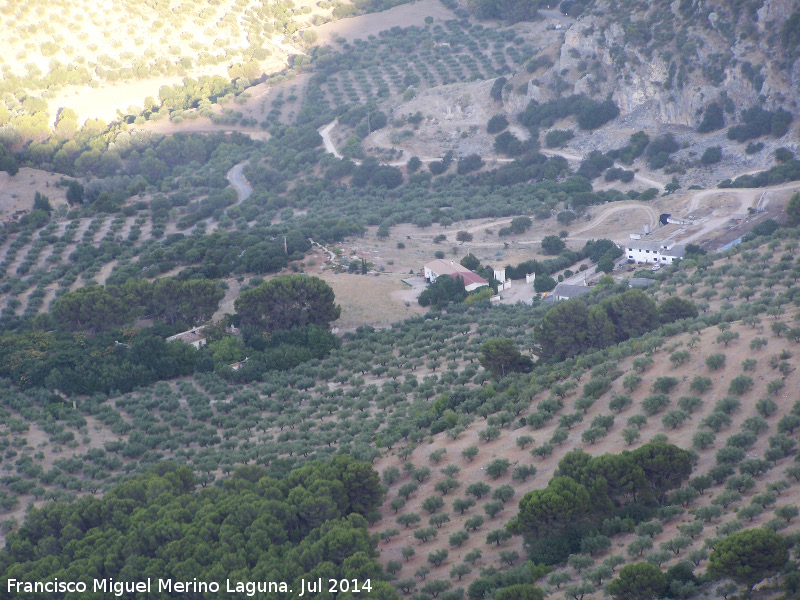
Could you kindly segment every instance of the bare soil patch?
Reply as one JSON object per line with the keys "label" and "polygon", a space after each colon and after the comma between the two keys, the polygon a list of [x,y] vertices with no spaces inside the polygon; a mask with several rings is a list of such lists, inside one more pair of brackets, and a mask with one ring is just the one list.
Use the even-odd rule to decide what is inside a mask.
{"label": "bare soil patch", "polygon": [[399,273],[390,273],[375,275],[359,275],[344,273],[335,274],[329,270],[315,275],[321,278],[334,290],[337,304],[342,306],[341,318],[334,323],[340,331],[351,331],[361,325],[371,325],[377,327],[387,327],[396,322],[424,312],[423,308],[416,302],[416,298],[411,298],[411,287],[401,281],[404,276]]}
{"label": "bare soil patch", "polygon": [[448,9],[437,0],[419,0],[408,4],[404,4],[379,13],[372,13],[328,23],[310,28],[318,34],[318,43],[332,43],[339,36],[344,37],[351,41],[373,35],[395,26],[402,27],[408,27],[413,25],[424,26],[426,16],[432,16],[436,22],[456,18],[453,12]]}
{"label": "bare soil patch", "polygon": [[18,218],[32,209],[35,193],[37,191],[48,197],[54,209],[61,205],[66,203],[66,188],[55,187],[63,175],[50,173],[37,169],[22,167],[16,175],[10,176],[6,171],[0,171],[0,222],[4,223]]}

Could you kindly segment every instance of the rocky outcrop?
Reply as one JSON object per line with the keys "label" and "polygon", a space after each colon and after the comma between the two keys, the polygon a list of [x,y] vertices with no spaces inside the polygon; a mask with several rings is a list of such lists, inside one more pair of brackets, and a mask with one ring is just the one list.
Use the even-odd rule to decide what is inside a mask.
{"label": "rocky outcrop", "polygon": [[[556,65],[545,74],[537,75],[538,85],[530,84],[527,98],[542,102],[556,97],[555,89],[560,79],[572,79],[574,93],[584,93],[595,98],[610,94],[619,107],[622,116],[644,113],[656,123],[695,127],[705,106],[725,92],[739,110],[758,104],[767,109],[791,108],[800,83],[800,60],[789,70],[779,71],[765,67],[761,71],[764,81],[759,91],[742,73],[740,63],[769,64],[770,59],[761,49],[768,35],[761,35],[757,45],[752,38],[743,36],[732,43],[716,30],[723,25],[720,16],[713,12],[703,16],[712,27],[693,28],[692,34],[700,38],[698,55],[691,62],[683,86],[679,88],[675,71],[679,57],[665,59],[657,53],[643,56],[641,47],[626,43],[625,31],[616,18],[612,18],[611,7],[599,2],[595,11],[578,19],[566,29]],[[759,29],[768,24],[772,32],[780,28],[792,12],[792,4],[783,0],[766,0],[758,12]],[[730,58],[718,85],[712,85],[704,74],[704,58],[714,54]],[[574,79],[581,60],[593,64],[593,68]],[[679,17],[676,3],[672,11]],[[670,79],[670,61],[673,71]]]}

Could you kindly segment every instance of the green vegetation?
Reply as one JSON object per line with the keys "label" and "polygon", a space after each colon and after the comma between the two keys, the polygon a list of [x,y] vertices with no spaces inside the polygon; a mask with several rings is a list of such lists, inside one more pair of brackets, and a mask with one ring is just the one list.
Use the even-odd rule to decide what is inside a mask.
{"label": "green vegetation", "polygon": [[[426,19],[424,24],[318,47],[312,30],[295,31],[306,8],[234,2],[220,28],[220,50],[230,21],[243,27],[254,48],[192,59],[231,64],[230,77],[186,78],[112,124],[78,122],[74,111],[60,110],[53,130],[44,114],[61,67],[73,79],[113,80],[160,62],[159,75],[189,74],[177,53],[164,60],[53,66],[38,92],[5,69],[0,104],[0,169],[36,167],[59,173],[69,206],[58,207],[52,191],[31,189],[34,210],[0,229],[0,378],[0,524],[8,542],[0,560],[5,577],[86,575],[99,552],[110,558],[108,576],[195,578],[201,570],[251,579],[315,577],[370,578],[379,597],[454,600],[542,600],[545,580],[553,597],[686,598],[734,593],[725,578],[747,587],[772,574],[791,598],[797,569],[784,558],[796,540],[797,510],[782,494],[800,480],[795,463],[800,412],[783,398],[793,387],[798,233],[763,218],[739,246],[718,255],[690,246],[683,261],[661,269],[645,292],[608,279],[579,301],[504,307],[487,302],[488,289],[468,297],[461,282],[445,276],[419,299],[432,310],[384,329],[362,326],[338,338],[328,330],[340,314],[329,286],[304,274],[310,250],[326,246],[335,258],[324,267],[367,286],[380,266],[349,258],[336,243],[363,235],[387,240],[399,224],[448,228],[463,245],[473,242],[466,219],[504,218],[501,246],[544,220],[550,232],[589,221],[591,207],[625,199],[653,200],[659,191],[595,191],[593,181],[632,183],[640,158],[672,175],[728,158],[715,150],[693,153],[693,132],[655,137],[636,131],[622,148],[589,152],[576,170],[565,158],[537,153],[541,127],[548,146],[562,146],[575,128],[593,130],[619,114],[606,91],[607,65],[571,48],[575,72],[547,73],[553,59],[536,52],[525,30],[475,20],[448,0],[459,20]],[[710,22],[697,6],[683,1],[674,13],[661,5],[623,4],[614,12],[625,42],[607,51],[622,79],[657,50],[669,73],[663,89],[717,82],[736,66],[755,92],[783,67],[702,54],[703,33],[685,23]],[[417,109],[389,111],[383,99],[408,102],[433,86],[491,79],[494,149],[514,159],[501,164],[447,147],[426,170],[418,157],[397,168],[398,149],[376,151],[362,143],[368,133],[392,126],[392,143],[413,137],[437,117]],[[722,93],[694,115],[700,133],[722,128],[757,152],[762,134],[780,135],[791,119],[775,106],[738,112]],[[553,257],[505,267],[512,279],[536,272],[536,291],[553,289],[558,273],[589,257],[601,272],[613,269],[622,250],[608,240],[591,240],[580,251],[566,249],[562,236],[548,236],[541,247]],[[751,12],[719,5],[713,35],[792,57],[797,18],[768,35],[749,27]],[[244,104],[273,32],[305,49],[264,85],[289,82],[249,118],[226,104]],[[127,126],[168,117],[176,123],[200,115],[218,124],[263,129],[270,137],[259,142],[239,134],[154,134]],[[508,81],[521,66],[535,73],[547,102],[529,104],[519,119],[532,133],[524,143],[507,129],[520,88]],[[800,177],[791,151],[775,151],[776,167],[724,185],[767,185]],[[197,350],[164,338],[209,321],[224,298],[237,311],[205,329],[207,345]],[[533,18],[541,3],[471,4],[484,17]],[[340,160],[323,151],[319,129],[336,119],[346,142]],[[504,258],[480,251],[461,262],[487,278]],[[385,565],[395,582],[384,582],[377,551],[402,533],[409,538]],[[241,202],[225,175],[240,163],[254,193]],[[384,8],[393,3],[322,4],[335,17]],[[620,439],[624,449],[592,458],[580,450],[602,441]],[[736,537],[747,527],[788,533],[763,543]],[[569,0],[557,9],[573,17],[594,6]],[[526,536],[528,557],[510,546],[511,529]],[[64,44],[56,40],[34,50],[58,58]],[[412,235],[386,242],[399,249],[415,248]],[[794,198],[786,211],[789,228],[799,221]],[[571,94],[573,75],[581,76],[586,95]],[[33,503],[22,524],[8,514]],[[549,472],[558,469],[545,489],[536,472]],[[580,34],[597,42],[601,31],[588,28]],[[623,553],[619,536],[636,532]],[[369,462],[382,472],[383,493]],[[120,514],[102,523],[90,515]],[[470,539],[482,549],[460,550]],[[749,347],[754,357],[733,359]]]}
{"label": "green vegetation", "polygon": [[527,127],[551,127],[555,121],[575,114],[579,128],[589,130],[598,128],[619,115],[619,109],[613,101],[609,99],[602,102],[598,102],[583,95],[574,95],[567,98],[549,101],[541,104],[532,100],[527,107],[519,116],[520,123]]}
{"label": "green vegetation", "polygon": [[757,583],[766,577],[770,576],[782,568],[788,559],[785,539],[773,531],[750,529],[731,534],[718,543],[709,557],[708,570],[709,576],[717,579],[727,577],[750,589]]}
{"label": "green vegetation", "polygon": [[728,139],[743,142],[769,134],[775,137],[781,137],[785,135],[792,120],[792,114],[782,109],[772,112],[768,111],[756,106],[742,112],[742,124],[734,126],[728,129],[727,134]]}
{"label": "green vegetation", "polygon": [[[541,346],[541,354],[546,359],[561,360],[581,353],[591,348],[602,348],[634,336],[641,335],[657,326],[658,309],[654,301],[639,290],[634,289],[622,293],[610,299],[605,299],[589,307],[581,298],[560,303],[546,314],[537,329],[537,339]],[[662,313],[671,316],[674,310],[668,306]]]}
{"label": "green vegetation", "polygon": [[[185,580],[184,570],[200,560],[207,566],[206,581],[225,581],[227,561],[235,556],[240,565],[241,581],[273,580],[255,573],[272,573],[275,581],[282,581],[299,590],[301,578],[323,576],[320,566],[325,565],[324,577],[369,579],[374,590],[395,598],[396,592],[386,584],[366,525],[382,499],[378,475],[368,466],[343,455],[325,464],[314,463],[291,472],[286,479],[272,479],[263,467],[241,467],[222,486],[197,490],[197,482],[190,469],[165,462],[148,473],[111,489],[101,500],[90,496],[71,504],[52,503],[29,513],[25,525],[12,535],[0,556],[3,586],[9,579],[28,580],[36,573],[45,579],[84,581],[91,590],[91,561],[98,557],[117,558],[106,564],[104,575],[114,579],[138,581],[147,576]],[[117,514],[113,520],[86,517],[91,514]],[[64,547],[68,540],[82,558],[78,559]],[[303,560],[309,552],[320,560]],[[134,572],[128,566],[133,559],[138,565]],[[156,544],[152,534],[161,530]],[[210,592],[202,591],[199,597],[210,597]],[[33,598],[36,594],[20,594],[25,598]],[[254,518],[235,518],[248,513]]]}
{"label": "green vegetation", "polygon": [[664,502],[667,491],[678,487],[691,474],[693,462],[690,453],[668,444],[653,442],[628,453],[617,455],[607,454],[593,458],[581,451],[569,452],[559,463],[559,475],[550,480],[546,489],[529,492],[520,501],[520,513],[509,524],[510,531],[524,535],[532,548],[530,554],[535,561],[553,565],[562,562],[580,540],[585,533],[626,505]]}

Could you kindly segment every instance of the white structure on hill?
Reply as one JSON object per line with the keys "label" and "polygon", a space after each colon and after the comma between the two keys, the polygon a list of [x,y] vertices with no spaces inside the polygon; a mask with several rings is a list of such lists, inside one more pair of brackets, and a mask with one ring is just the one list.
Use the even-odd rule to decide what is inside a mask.
{"label": "white structure on hill", "polygon": [[493,269],[493,275],[494,279],[498,282],[498,291],[503,291],[511,288],[511,280],[506,278],[506,273],[504,268],[502,269]]}
{"label": "white structure on hill", "polygon": [[166,338],[166,342],[179,341],[188,344],[198,349],[202,346],[206,345],[207,341],[204,332],[203,334],[204,326],[200,326],[188,331],[177,334]]}
{"label": "white structure on hill", "polygon": [[546,296],[545,301],[556,302],[564,300],[568,300],[579,297],[592,291],[593,288],[586,285],[578,285],[566,284],[562,282],[557,284],[556,288]]}
{"label": "white structure on hill", "polygon": [[[204,333],[205,325],[203,325],[192,329],[166,338],[165,342],[180,341],[190,345],[198,349],[207,344],[206,334]],[[231,325],[226,329],[230,334],[239,336],[241,331],[232,325]]]}
{"label": "white structure on hill", "polygon": [[634,240],[630,240],[627,245],[626,250],[626,256],[628,260],[638,263],[646,263],[671,264],[674,260],[685,257],[685,247],[671,242],[653,242]]}
{"label": "white structure on hill", "polygon": [[455,279],[462,278],[464,282],[466,291],[472,291],[481,287],[488,286],[488,281],[456,262],[438,259],[424,265],[423,270],[423,276],[431,283],[435,282],[439,276],[449,276]]}

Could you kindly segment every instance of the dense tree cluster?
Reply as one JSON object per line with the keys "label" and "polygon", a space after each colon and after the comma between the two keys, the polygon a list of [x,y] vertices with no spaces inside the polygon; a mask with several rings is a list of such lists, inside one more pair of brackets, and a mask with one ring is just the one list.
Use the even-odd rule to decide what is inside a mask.
{"label": "dense tree cluster", "polygon": [[525,21],[532,21],[540,18],[537,9],[548,4],[542,0],[470,0],[468,7],[470,11],[479,19],[502,19],[511,23],[515,23]]}
{"label": "dense tree cluster", "polygon": [[528,492],[519,502],[519,514],[507,525],[512,532],[522,534],[531,545],[532,559],[550,564],[560,563],[579,544],[582,535],[599,525],[601,521],[625,507],[631,515],[631,505],[647,505],[664,501],[669,490],[677,488],[691,473],[694,461],[690,452],[662,442],[651,442],[629,452],[592,457],[580,450],[567,453],[559,463],[557,473],[544,489]]}
{"label": "dense tree cluster", "polygon": [[795,181],[800,180],[800,161],[795,159],[791,159],[781,164],[764,171],[753,174],[741,175],[734,180],[726,179],[718,184],[718,188],[744,188],[763,187],[771,185],[776,185],[788,181]]}
{"label": "dense tree cluster", "polygon": [[659,169],[665,167],[670,161],[670,155],[679,150],[680,146],[678,142],[671,133],[667,133],[653,140],[647,145],[646,154],[649,166],[654,169]]}
{"label": "dense tree cluster", "polygon": [[175,326],[178,322],[190,326],[208,321],[217,309],[225,293],[214,281],[203,279],[180,280],[175,278],[162,278],[152,283],[145,280],[130,279],[121,286],[87,286],[61,296],[53,305],[51,315],[55,323],[65,330],[100,332],[131,322],[137,317],[150,316]]}
{"label": "dense tree cluster", "polygon": [[574,114],[580,128],[589,130],[598,128],[619,115],[619,109],[610,98],[600,103],[581,94],[541,103],[532,100],[519,117],[520,122],[527,127],[550,127],[558,120]]}
{"label": "dense tree cluster", "polygon": [[639,289],[632,289],[590,307],[585,304],[583,300],[577,299],[560,302],[546,314],[536,331],[537,339],[540,345],[542,357],[547,360],[561,360],[578,354],[590,348],[603,348],[635,336],[641,335],[657,327],[659,323],[656,303]]}
{"label": "dense tree cluster", "polygon": [[445,275],[437,278],[428,288],[421,292],[418,298],[418,303],[422,306],[432,306],[438,308],[442,308],[452,302],[462,302],[468,297],[463,278]]}
{"label": "dense tree cluster", "polygon": [[716,579],[729,578],[751,589],[755,584],[779,571],[789,559],[786,540],[776,532],[766,529],[748,529],[730,534],[716,544],[709,558],[708,575]]}
{"label": "dense tree cluster", "polygon": [[[225,589],[225,580],[287,582],[289,589],[300,590],[300,579],[325,578],[371,580],[373,595],[390,600],[398,595],[384,580],[383,571],[377,560],[376,541],[367,530],[367,518],[372,518],[383,497],[378,475],[369,465],[340,455],[327,463],[313,463],[290,472],[285,479],[273,479],[263,467],[243,467],[219,486],[199,490],[191,470],[165,461],[151,472],[113,488],[101,499],[90,496],[72,504],[52,503],[28,513],[25,525],[11,535],[0,556],[3,588],[9,579],[85,581],[92,590],[92,578],[112,578],[116,581],[141,581],[147,578],[181,581],[217,581]],[[203,592],[191,595],[196,598],[215,598],[218,594]],[[295,593],[274,594],[278,598],[297,597]],[[36,594],[20,593],[19,598],[32,599]],[[168,598],[169,593],[154,594],[153,598]]]}
{"label": "dense tree cluster", "polygon": [[609,592],[615,600],[652,600],[660,597],[666,591],[668,583],[667,577],[658,566],[647,562],[641,562],[628,565],[620,569],[618,577],[611,582],[608,587]]}
{"label": "dense tree cluster", "polygon": [[340,317],[341,308],[335,304],[333,290],[321,279],[304,275],[289,275],[276,277],[244,292],[237,298],[234,304],[240,324],[243,329],[268,335],[275,331],[285,330],[312,325],[325,327]]}
{"label": "dense tree cluster", "polygon": [[498,236],[518,235],[527,231],[533,224],[531,218],[522,216],[523,217],[516,217],[513,219],[508,227],[501,228],[498,232]]}
{"label": "dense tree cluster", "polygon": [[632,164],[635,159],[642,155],[650,142],[649,136],[644,131],[638,131],[631,135],[628,144],[618,149],[610,150],[607,155],[627,165]]}
{"label": "dense tree cluster", "polygon": [[702,120],[698,126],[697,132],[702,133],[706,133],[721,129],[724,125],[724,115],[722,107],[718,102],[712,102],[704,108]]}
{"label": "dense tree cluster", "polygon": [[794,12],[785,22],[781,30],[781,43],[785,54],[789,57],[796,57],[800,51],[800,12]]}
{"label": "dense tree cluster", "polygon": [[487,124],[487,132],[494,135],[502,131],[508,127],[509,122],[505,115],[501,114],[497,114],[490,118]]}
{"label": "dense tree cluster", "polygon": [[780,108],[773,112],[765,110],[757,105],[741,112],[742,124],[730,127],[727,132],[728,139],[743,142],[769,134],[775,137],[782,137],[787,131],[792,119],[791,113]]}
{"label": "dense tree cluster", "polygon": [[488,340],[484,342],[481,348],[480,364],[488,371],[498,378],[505,377],[508,373],[517,372],[528,372],[532,369],[533,363],[530,358],[522,355],[516,347],[512,339],[504,338]]}
{"label": "dense tree cluster", "polygon": [[128,391],[160,380],[191,374],[195,369],[198,353],[194,348],[185,344],[167,343],[165,337],[177,332],[172,328],[155,327],[139,330],[135,329],[123,331],[111,329],[100,335],[88,337],[83,333],[54,332],[46,333],[41,332],[9,334],[2,337],[3,351],[0,355],[0,376],[6,377],[21,388],[43,387],[47,389],[58,389],[68,394],[82,394],[113,390]]}
{"label": "dense tree cluster", "polygon": [[[550,275],[566,268],[587,257],[598,263],[602,261],[611,261],[613,267],[613,262],[623,251],[610,240],[602,239],[598,240],[589,240],[581,251],[577,252],[563,248],[555,258],[550,258],[540,261],[534,259],[523,262],[515,266],[505,265],[506,274],[509,279],[522,279],[527,275],[535,273],[537,275]],[[551,251],[562,246],[554,241],[553,245],[549,247]],[[564,243],[554,235],[559,242]]]}

